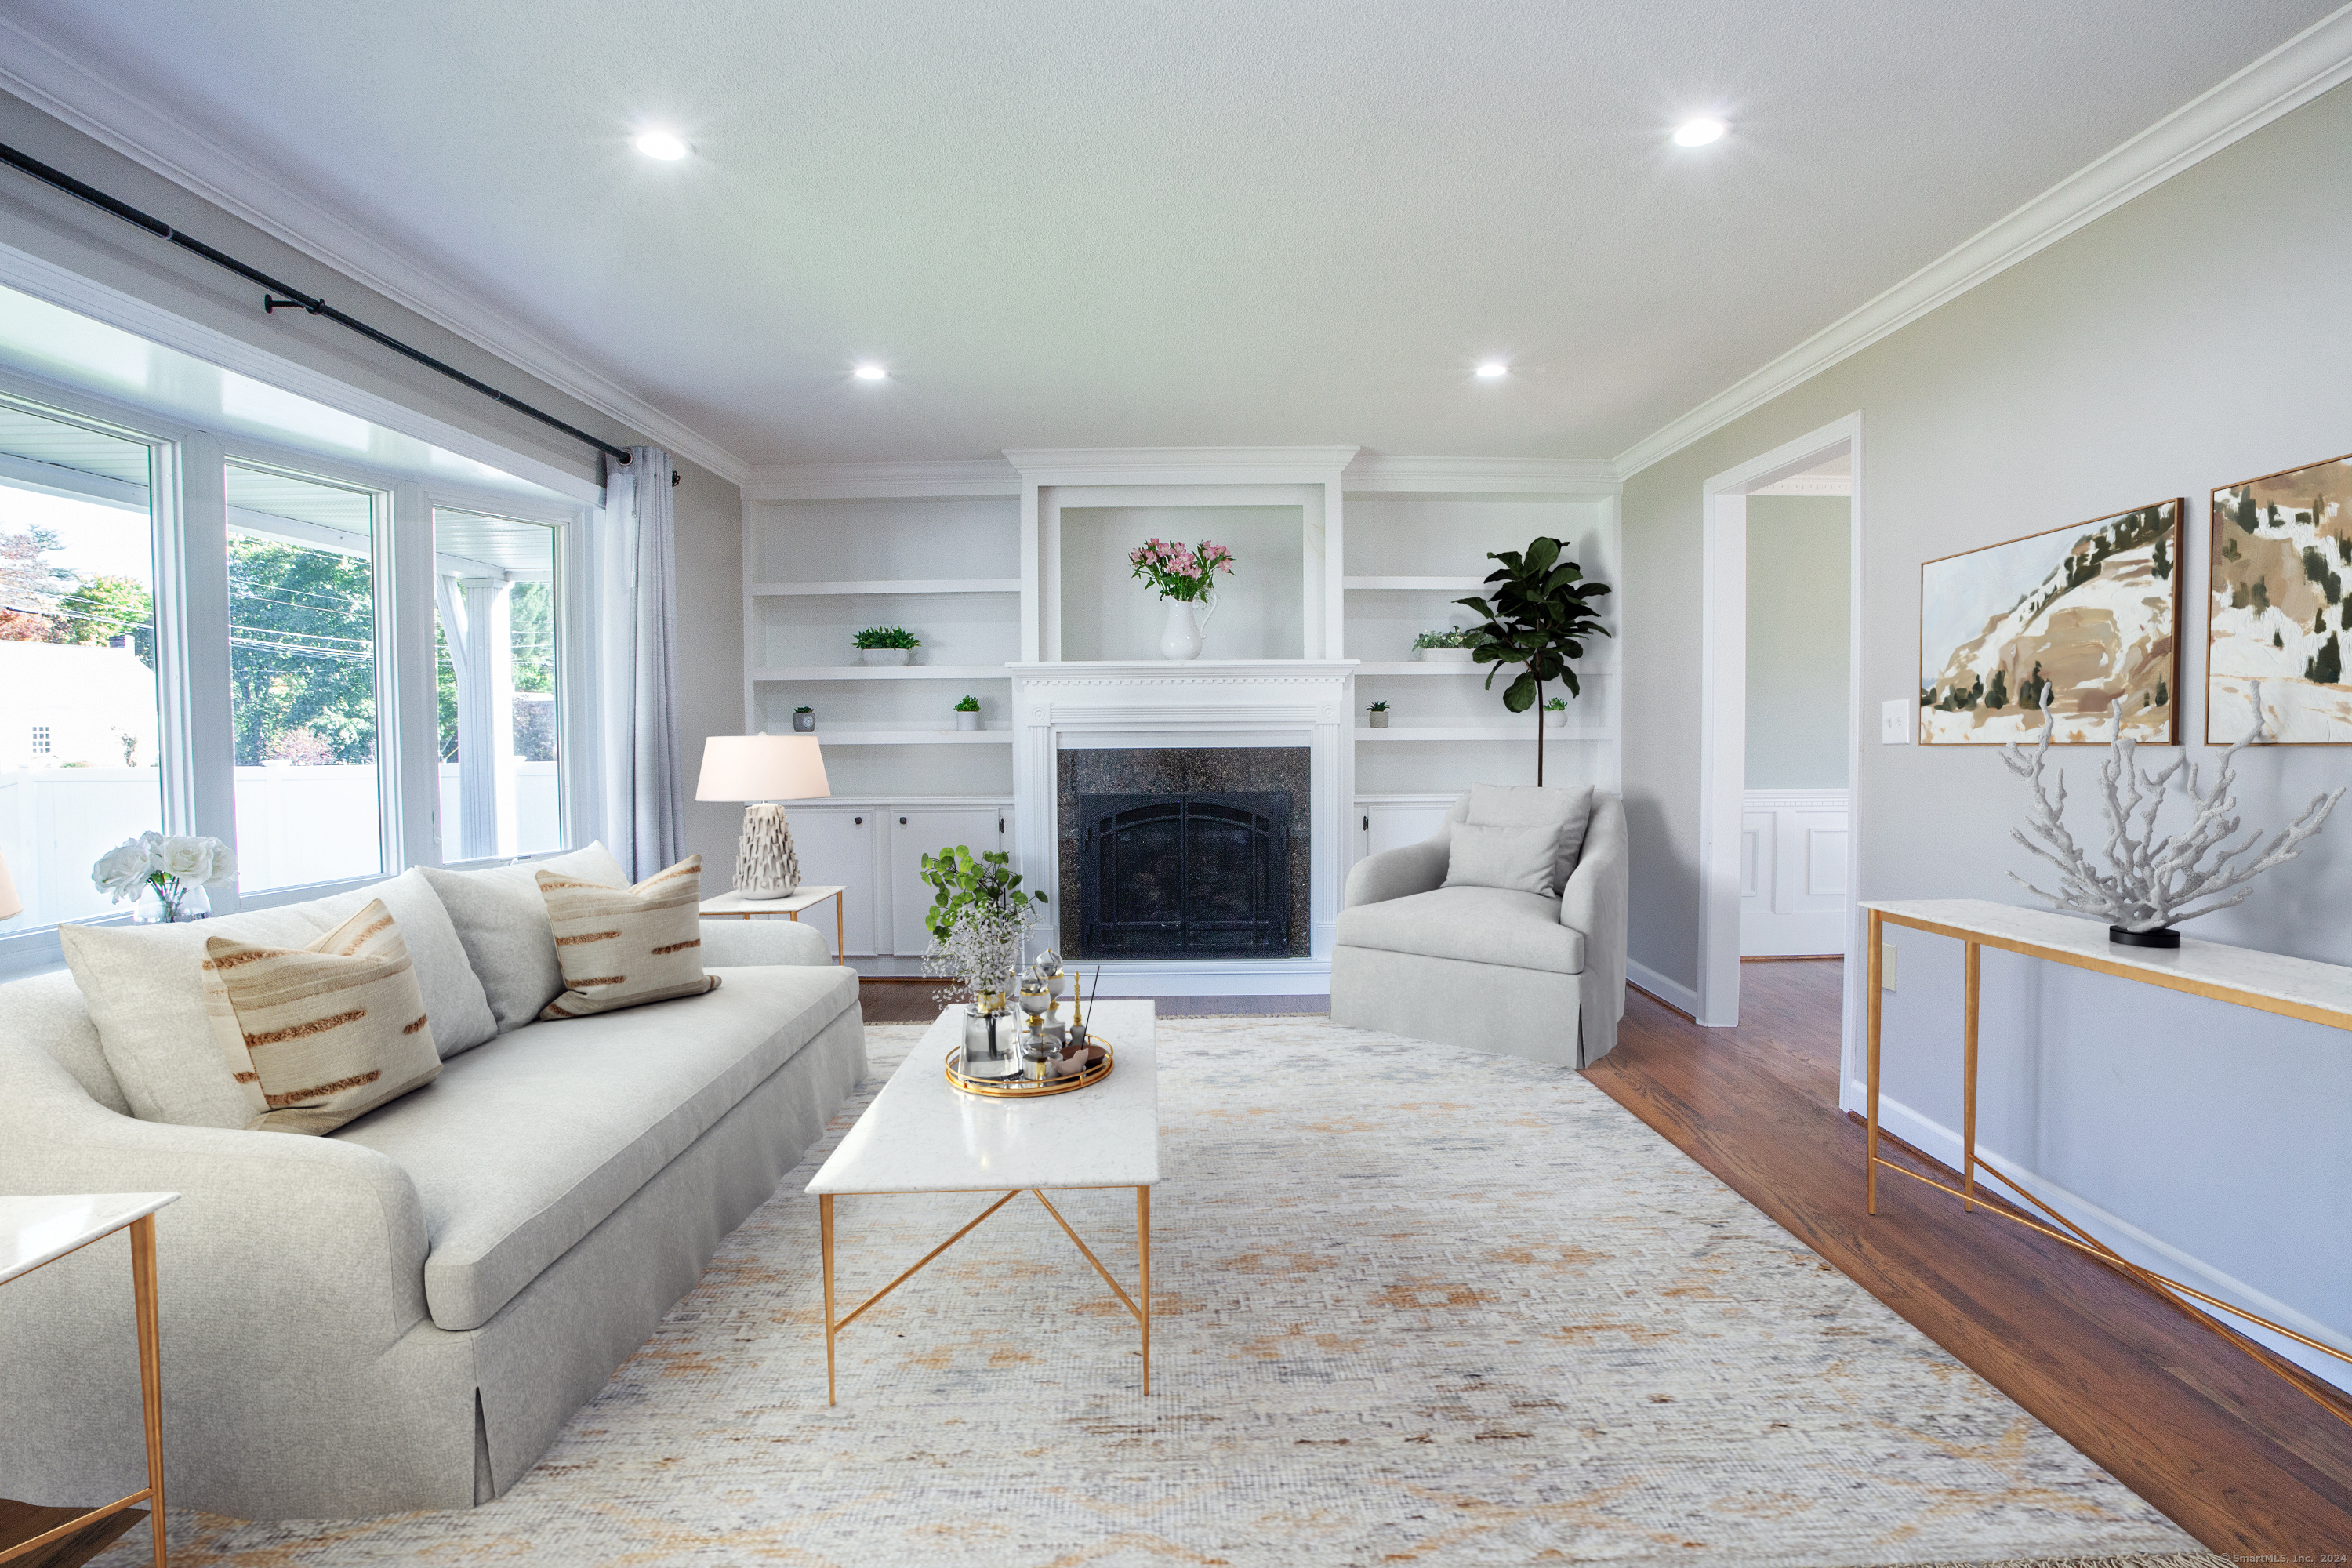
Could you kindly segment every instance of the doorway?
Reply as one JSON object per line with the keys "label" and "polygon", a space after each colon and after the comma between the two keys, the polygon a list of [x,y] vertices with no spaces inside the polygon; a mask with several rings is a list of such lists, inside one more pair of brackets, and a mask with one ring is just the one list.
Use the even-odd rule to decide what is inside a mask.
{"label": "doorway", "polygon": [[[1858,972],[1852,869],[1859,808],[1852,787],[1859,764],[1861,569],[1864,520],[1862,421],[1856,413],[1708,479],[1703,493],[1700,873],[1702,887],[1696,1021],[1709,1027],[1738,1026],[1742,957],[1835,954],[1848,958],[1845,1014],[1850,1036]],[[1819,623],[1826,577],[1832,600],[1843,586],[1843,637],[1824,641]],[[1843,571],[1822,570],[1823,552],[1843,552]],[[1812,606],[1802,615],[1788,613],[1791,596]]]}

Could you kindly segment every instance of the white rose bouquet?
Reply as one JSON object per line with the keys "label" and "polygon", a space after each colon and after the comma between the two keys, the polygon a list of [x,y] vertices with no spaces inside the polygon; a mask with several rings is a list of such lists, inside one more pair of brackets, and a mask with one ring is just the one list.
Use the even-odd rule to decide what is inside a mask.
{"label": "white rose bouquet", "polygon": [[92,884],[119,902],[151,892],[161,906],[163,921],[176,921],[199,918],[209,911],[209,900],[196,892],[199,889],[234,882],[236,875],[235,853],[222,841],[211,837],[165,836],[151,831],[106,851],[92,867]]}

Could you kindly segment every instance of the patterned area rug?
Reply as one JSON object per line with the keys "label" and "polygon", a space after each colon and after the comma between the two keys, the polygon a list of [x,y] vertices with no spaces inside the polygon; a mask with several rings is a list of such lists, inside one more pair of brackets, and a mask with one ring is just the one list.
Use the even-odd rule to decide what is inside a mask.
{"label": "patterned area rug", "polygon": [[[1706,1568],[2200,1556],[2195,1542],[1570,1071],[1303,1020],[1224,1017],[1161,1024],[1163,1171],[1155,1199],[1153,1395],[1140,1396],[1135,1325],[1033,1198],[1009,1206],[841,1336],[841,1405],[826,1407],[815,1205],[800,1189],[865,1101],[846,1107],[824,1145],[729,1242],[697,1289],[509,1496],[479,1510],[341,1524],[245,1524],[192,1513],[173,1519],[174,1563],[338,1568],[367,1564],[789,1563],[812,1568],[1143,1568],[1667,1563]],[[840,1199],[844,1302],[860,1300],[985,1205],[969,1195]],[[1126,1191],[1071,1194],[1063,1210],[1117,1276],[1133,1281],[1133,1199]],[[922,1031],[871,1028],[876,1089]]]}

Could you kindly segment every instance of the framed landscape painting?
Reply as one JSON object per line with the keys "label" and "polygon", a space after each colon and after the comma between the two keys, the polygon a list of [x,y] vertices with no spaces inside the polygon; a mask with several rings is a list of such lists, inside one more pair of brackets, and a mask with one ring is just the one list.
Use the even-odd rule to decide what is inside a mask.
{"label": "framed landscape painting", "polygon": [[2260,679],[2270,742],[2289,744],[2352,744],[2352,688],[2346,679],[2352,655],[2352,602],[2346,599],[2352,569],[2352,455],[2215,489],[2212,496],[2206,743],[2232,745],[2252,728],[2252,684]]}
{"label": "framed landscape painting", "polygon": [[2126,732],[2147,743],[2178,744],[2179,540],[2186,499],[2177,499],[1923,563],[1919,739],[1922,744],[1997,744],[2040,738],[2046,708],[2054,743],[2107,743],[2118,715]]}

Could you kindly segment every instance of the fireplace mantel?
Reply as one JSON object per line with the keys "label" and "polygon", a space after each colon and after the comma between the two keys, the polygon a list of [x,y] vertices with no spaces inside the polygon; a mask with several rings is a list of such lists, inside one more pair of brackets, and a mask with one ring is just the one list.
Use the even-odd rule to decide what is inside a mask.
{"label": "fireplace mantel", "polygon": [[[1042,662],[1009,664],[1018,863],[1040,869],[1056,865],[1059,834],[1055,755],[1059,749],[1100,747],[1304,746],[1310,752],[1310,959],[1148,960],[1104,965],[1106,994],[1163,994],[1190,975],[1205,979],[1212,968],[1220,991],[1259,989],[1267,994],[1318,990],[1327,981],[1334,930],[1344,890],[1346,805],[1352,798],[1354,660],[1201,660],[1197,661]],[[1050,874],[1031,879],[1051,886]]]}

